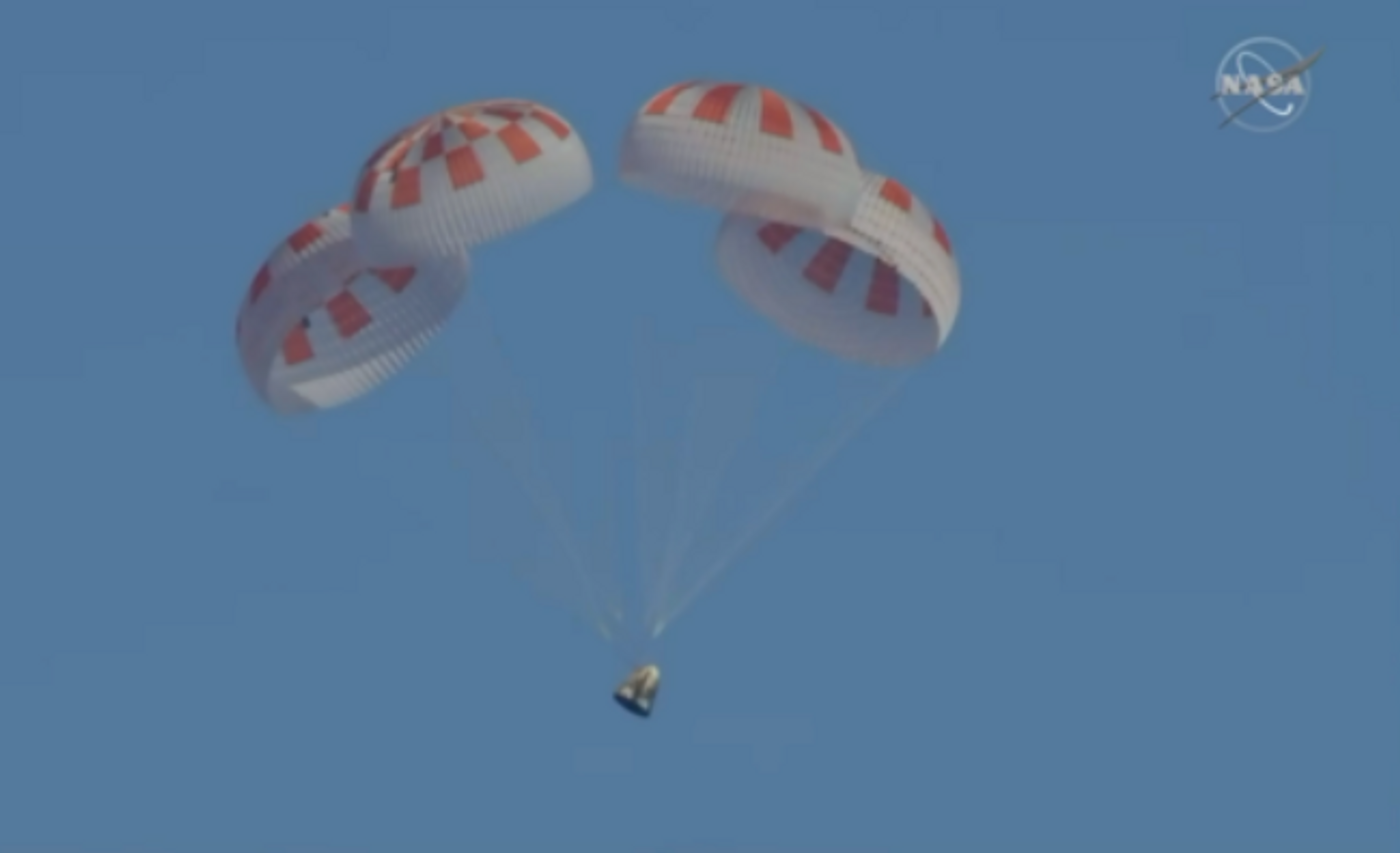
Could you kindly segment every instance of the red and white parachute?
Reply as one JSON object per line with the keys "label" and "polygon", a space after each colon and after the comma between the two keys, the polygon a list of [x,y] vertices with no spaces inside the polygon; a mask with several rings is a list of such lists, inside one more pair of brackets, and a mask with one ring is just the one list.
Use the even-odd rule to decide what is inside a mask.
{"label": "red and white parachute", "polygon": [[466,290],[468,267],[466,254],[383,269],[362,264],[351,241],[349,211],[341,205],[304,224],[274,250],[256,274],[238,313],[236,339],[244,370],[257,393],[275,410],[284,414],[335,407],[367,393],[391,377],[421,351],[445,323]]}
{"label": "red and white parachute", "polygon": [[555,111],[534,102],[500,98],[454,107],[415,123],[387,140],[366,163],[357,179],[351,216],[355,243],[368,263],[392,265],[427,257],[451,255],[524,228],[576,202],[592,188],[592,170],[587,151],[576,130]]}
{"label": "red and white parachute", "polygon": [[306,223],[275,249],[257,273],[237,316],[236,341],[246,374],[258,394],[280,414],[330,408],[364,395],[402,369],[442,329],[466,292],[470,251],[489,241],[527,227],[577,201],[592,188],[592,170],[587,151],[574,128],[550,108],[525,100],[490,100],[449,109],[419,121],[389,138],[369,160],[356,180],[353,200]]}
{"label": "red and white parachute", "polygon": [[838,227],[846,224],[854,213],[864,183],[854,147],[844,131],[818,111],[767,88],[742,84],[688,82],[669,87],[648,101],[633,119],[623,141],[621,177],[632,185],[727,211],[814,228]]}
{"label": "red and white parachute", "polygon": [[958,308],[957,272],[942,227],[917,200],[892,179],[871,175],[869,201],[862,204],[852,227],[839,237],[780,222],[732,214],[722,223],[716,247],[721,273],[739,295],[755,309],[796,338],[850,360],[890,368],[916,363],[935,353],[947,337]]}

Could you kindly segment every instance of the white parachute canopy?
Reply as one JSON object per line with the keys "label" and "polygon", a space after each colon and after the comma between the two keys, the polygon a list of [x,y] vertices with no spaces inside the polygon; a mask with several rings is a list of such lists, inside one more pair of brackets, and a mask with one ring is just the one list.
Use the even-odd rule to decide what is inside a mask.
{"label": "white parachute canopy", "polygon": [[851,221],[864,180],[854,147],[844,131],[818,111],[768,88],[732,83],[688,82],[669,87],[649,100],[631,122],[623,141],[621,178],[638,188],[727,211],[816,228],[840,227]]}
{"label": "white parachute canopy", "polygon": [[388,265],[459,253],[534,224],[580,200],[592,187],[592,164],[578,132],[554,110],[534,102],[515,99],[497,99],[457,106],[428,117],[392,136],[368,161],[357,178],[352,215],[354,239],[363,257],[374,263]]}
{"label": "white parachute canopy", "polygon": [[278,246],[257,272],[237,315],[236,342],[247,379],[261,398],[278,413],[289,414],[336,407],[369,393],[407,365],[440,332],[467,289],[468,259],[464,252],[391,267],[369,267],[362,262],[351,240],[348,210],[343,206],[328,211],[303,225]]}

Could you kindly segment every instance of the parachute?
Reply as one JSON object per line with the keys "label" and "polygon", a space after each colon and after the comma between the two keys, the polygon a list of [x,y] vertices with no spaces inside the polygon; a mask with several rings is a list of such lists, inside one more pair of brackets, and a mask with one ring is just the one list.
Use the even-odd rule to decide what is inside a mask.
{"label": "parachute", "polygon": [[276,247],[256,274],[238,313],[235,339],[245,372],[257,394],[278,413],[287,414],[337,407],[367,393],[393,376],[421,351],[442,328],[466,291],[468,263],[465,253],[394,267],[366,267],[351,241],[348,209],[341,205],[307,222]]}
{"label": "parachute", "polygon": [[531,225],[581,199],[592,187],[592,168],[585,146],[572,126],[553,110],[536,103],[515,99],[496,99],[454,107],[421,120],[389,138],[364,165],[357,180],[351,217],[355,242],[362,256],[375,265],[457,254]]}
{"label": "parachute", "polygon": [[934,354],[944,337],[938,318],[918,286],[899,270],[911,267],[889,263],[873,251],[839,238],[780,222],[731,215],[725,218],[717,240],[716,254],[722,276],[743,300],[786,332],[808,344],[852,361],[895,367],[916,363]]}
{"label": "parachute", "polygon": [[854,148],[845,132],[818,111],[767,88],[733,83],[686,82],[666,88],[647,102],[633,120],[625,135],[621,160],[621,178],[633,186],[727,211],[813,228],[840,227],[851,220],[863,186],[863,176]]}

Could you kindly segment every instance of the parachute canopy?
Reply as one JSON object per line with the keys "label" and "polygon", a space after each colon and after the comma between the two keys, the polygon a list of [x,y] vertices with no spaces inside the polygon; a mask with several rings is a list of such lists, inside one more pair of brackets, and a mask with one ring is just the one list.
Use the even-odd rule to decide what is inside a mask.
{"label": "parachute canopy", "polygon": [[467,289],[468,259],[460,253],[416,264],[372,268],[362,263],[351,240],[348,209],[342,205],[310,220],[274,249],[256,274],[239,311],[235,338],[245,373],[259,396],[277,412],[286,414],[335,407],[366,394],[403,368],[441,329]]}
{"label": "parachute canopy", "polygon": [[515,99],[495,99],[457,106],[425,118],[392,136],[368,159],[356,182],[352,215],[354,239],[362,255],[371,263],[389,265],[451,255],[524,228],[574,203],[592,188],[592,168],[585,146],[574,128],[554,111],[535,102]]}
{"label": "parachute canopy", "polygon": [[917,285],[879,255],[833,236],[787,224],[731,214],[723,223],[715,246],[722,275],[748,304],[791,335],[845,359],[880,366],[902,366],[922,360],[936,352],[942,338],[939,320]]}
{"label": "parachute canopy", "polygon": [[844,131],[818,111],[767,88],[745,84],[686,82],[665,89],[645,104],[628,127],[622,148],[621,177],[633,186],[728,211],[817,229],[845,225],[853,214],[863,186],[863,175],[853,146]]}

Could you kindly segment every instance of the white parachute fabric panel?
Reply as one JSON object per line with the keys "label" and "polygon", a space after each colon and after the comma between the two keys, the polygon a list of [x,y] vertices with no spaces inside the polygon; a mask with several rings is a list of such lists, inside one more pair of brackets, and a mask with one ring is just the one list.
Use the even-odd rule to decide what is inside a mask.
{"label": "white parachute fabric panel", "polygon": [[767,88],[733,83],[692,82],[675,85],[653,97],[635,116],[625,135],[621,159],[621,178],[637,187],[723,210],[815,228],[835,227],[851,221],[864,182],[853,145],[843,131],[819,112]]}
{"label": "white parachute fabric panel", "polygon": [[465,254],[397,267],[379,268],[364,266],[351,239],[348,208],[343,205],[309,221],[276,248],[258,271],[239,312],[235,337],[246,376],[260,397],[278,413],[289,414],[336,407],[362,396],[394,376],[424,349],[445,324],[466,291],[469,263]]}
{"label": "white parachute fabric panel", "polygon": [[940,220],[910,191],[894,178],[867,172],[865,188],[858,207],[848,229],[838,229],[837,234],[877,252],[924,296],[937,323],[940,346],[948,339],[960,309],[961,283],[959,270],[947,232]]}
{"label": "white parachute fabric panel", "polygon": [[937,319],[918,289],[890,263],[836,237],[786,224],[730,214],[722,223],[715,247],[721,274],[748,304],[792,336],[843,358],[876,366],[898,367],[912,364],[931,356],[941,343]]}
{"label": "white parachute fabric panel", "polygon": [[391,138],[368,160],[357,181],[352,217],[354,239],[362,256],[370,264],[389,265],[416,262],[427,257],[448,257],[533,224],[575,203],[592,189],[593,177],[590,157],[577,131],[553,110],[531,101],[504,99],[478,102],[448,109],[415,124]]}

